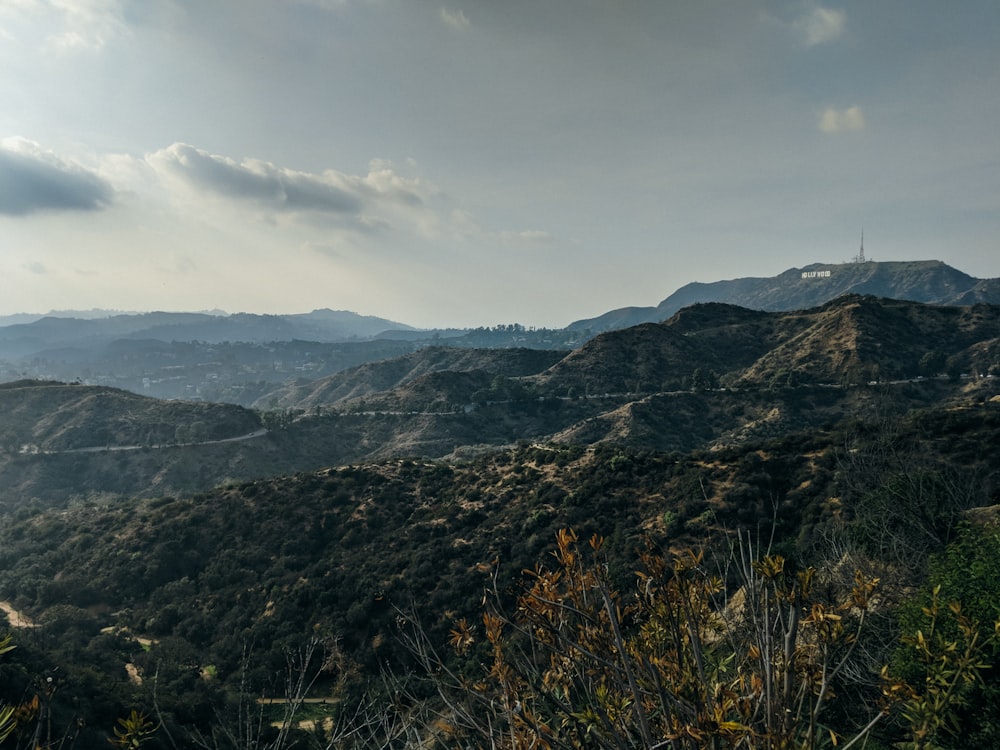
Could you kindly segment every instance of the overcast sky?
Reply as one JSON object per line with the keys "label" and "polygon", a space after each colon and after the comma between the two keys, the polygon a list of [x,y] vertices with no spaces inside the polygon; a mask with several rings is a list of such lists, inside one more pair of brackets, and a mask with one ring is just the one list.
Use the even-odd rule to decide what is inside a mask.
{"label": "overcast sky", "polygon": [[329,306],[425,327],[509,323],[556,327],[626,305],[654,305],[686,282],[769,275],[815,262],[843,262],[856,254],[862,227],[867,255],[876,260],[940,259],[976,277],[1000,277],[1000,2],[989,0],[729,1],[689,0],[0,0],[0,314],[76,308],[298,312]]}

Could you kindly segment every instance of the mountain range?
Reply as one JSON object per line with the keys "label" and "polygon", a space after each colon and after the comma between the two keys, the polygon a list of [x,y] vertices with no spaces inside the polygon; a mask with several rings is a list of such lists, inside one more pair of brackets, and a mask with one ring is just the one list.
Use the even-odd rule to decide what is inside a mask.
{"label": "mountain range", "polygon": [[0,327],[0,382],[30,378],[72,381],[116,387],[159,398],[197,399],[265,408],[288,403],[286,394],[271,395],[279,385],[283,391],[363,364],[397,357],[428,347],[479,349],[529,349],[569,352],[602,332],[666,320],[681,309],[699,303],[717,302],[754,310],[785,311],[814,308],[849,293],[943,305],[1000,303],[1000,279],[977,280],[938,261],[815,265],[787,271],[773,278],[750,278],[684,286],[655,307],[621,309],[559,329],[529,328],[515,323],[476,328],[423,330],[385,319],[326,309],[298,315],[227,314],[218,312],[182,313],[109,313],[101,318],[101,311],[66,312]]}
{"label": "mountain range", "polygon": [[897,408],[984,402],[1000,392],[1000,306],[950,307],[848,295],[807,311],[763,312],[713,302],[685,308],[665,322],[602,333],[573,351],[429,347],[318,378],[275,385],[261,392],[252,410],[240,406],[151,399],[108,387],[19,381],[0,387],[0,478],[9,498],[38,497],[52,503],[65,496],[66,478],[77,484],[77,493],[123,493],[145,495],[188,491],[226,479],[246,479],[394,457],[436,458],[494,449],[522,441],[579,444],[615,443],[656,450],[690,450],[731,446],[796,429],[832,423],[867,404],[891,397]]}
{"label": "mountain range", "polygon": [[92,350],[96,347],[103,347],[116,340],[200,341],[209,343],[232,342],[249,342],[254,343],[299,340],[321,342],[339,342],[360,339],[370,339],[389,329],[411,330],[409,326],[384,319],[350,312],[322,309],[303,314],[276,315],[157,312],[112,315],[98,318],[93,312],[86,317],[47,316],[33,321],[0,326],[0,357],[13,358],[28,356],[50,349],[69,349]]}
{"label": "mountain range", "polygon": [[789,269],[775,277],[761,278],[744,278],[708,283],[694,282],[683,286],[654,307],[628,307],[610,311],[594,318],[575,321],[568,326],[569,330],[600,332],[650,322],[661,322],[683,308],[700,302],[721,302],[757,310],[782,311],[815,307],[844,294],[860,294],[940,305],[968,305],[980,303],[1000,304],[1000,279],[976,279],[937,260],[899,262],[861,262],[841,264],[815,264]]}
{"label": "mountain range", "polygon": [[[293,725],[297,746],[332,747],[313,730],[333,731],[358,699],[371,695],[374,717],[398,703],[406,713],[426,690],[404,635],[418,627],[445,653],[464,623],[483,628],[484,588],[494,587],[497,607],[515,607],[521,587],[551,564],[551,540],[574,529],[601,549],[599,561],[616,590],[641,596],[656,584],[634,578],[643,550],[706,550],[697,569],[760,537],[787,571],[816,569],[820,588],[836,587],[855,564],[870,566],[883,580],[873,618],[896,617],[892,607],[924,586],[931,554],[941,554],[970,519],[995,519],[1000,473],[995,446],[1000,438],[1000,304],[985,303],[990,285],[975,283],[965,305],[914,302],[851,292],[801,309],[763,310],[766,284],[758,286],[756,308],[717,301],[695,302],[656,322],[560,336],[511,326],[405,341],[385,329],[368,340],[247,342],[158,340],[171,331],[211,333],[215,318],[124,321],[107,337],[79,320],[61,361],[84,376],[69,383],[23,377],[0,385],[0,614],[13,627],[18,648],[5,655],[0,705],[19,706],[25,745],[33,734],[31,696],[44,689],[51,723],[79,733],[78,747],[100,747],[130,706],[152,706],[158,721],[148,748],[224,747],[215,740],[254,714],[263,734],[291,722],[280,701],[296,658],[305,670],[307,647],[326,648],[307,711]],[[947,287],[941,266],[888,270],[897,291],[930,295]],[[128,367],[137,393],[99,383],[80,343],[101,341],[108,371]],[[454,656],[474,678],[493,664],[493,648],[476,632],[472,650]],[[835,278],[820,266],[789,277],[791,287]],[[171,383],[203,400],[153,398],[154,387]],[[288,331],[293,323],[249,318],[245,331]],[[240,403],[213,403],[193,374]],[[880,638],[862,644],[881,663],[891,656]],[[47,367],[55,360],[50,349],[16,368]],[[51,319],[32,330],[58,331]]]}
{"label": "mountain range", "polygon": [[0,359],[25,358],[51,350],[96,351],[116,340],[219,343],[226,342],[263,343],[298,340],[324,343],[394,339],[427,346],[445,341],[452,346],[490,347],[526,345],[536,348],[569,348],[595,334],[649,322],[662,322],[681,309],[697,303],[719,302],[756,310],[783,311],[816,307],[844,294],[859,294],[940,305],[1000,304],[1000,279],[976,279],[938,260],[929,261],[816,264],[790,269],[774,277],[687,283],[654,307],[626,307],[572,323],[563,329],[576,335],[552,338],[553,330],[541,336],[520,326],[498,326],[493,329],[421,329],[382,318],[345,311],[322,309],[302,314],[263,315],[247,313],[202,312],[198,313],[157,312],[139,313],[64,312],[43,317],[19,315],[0,317]]}

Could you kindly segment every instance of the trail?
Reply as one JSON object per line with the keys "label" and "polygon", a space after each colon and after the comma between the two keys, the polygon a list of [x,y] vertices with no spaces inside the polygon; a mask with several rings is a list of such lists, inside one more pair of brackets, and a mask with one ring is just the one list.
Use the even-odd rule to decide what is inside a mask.
{"label": "trail", "polygon": [[[164,449],[221,444],[244,441],[264,436],[269,432],[265,427],[252,432],[229,438],[183,443],[171,443],[147,445],[114,445],[96,446],[57,450],[33,451],[44,455],[115,452]],[[29,452],[22,448],[21,453]]]}
{"label": "trail", "polygon": [[4,601],[0,601],[0,610],[6,614],[11,627],[16,628],[34,628],[38,626],[28,617],[15,609],[10,602]]}

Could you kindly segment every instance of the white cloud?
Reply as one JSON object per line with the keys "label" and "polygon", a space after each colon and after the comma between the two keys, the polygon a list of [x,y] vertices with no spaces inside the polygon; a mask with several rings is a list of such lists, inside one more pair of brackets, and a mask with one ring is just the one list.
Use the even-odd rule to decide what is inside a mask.
{"label": "white cloud", "polygon": [[350,175],[330,169],[317,173],[288,169],[263,160],[248,158],[238,161],[225,156],[213,154],[187,144],[177,143],[146,156],[147,161],[159,175],[176,180],[199,191],[239,201],[251,201],[272,212],[327,214],[353,217],[363,224],[371,224],[373,220],[366,215],[371,211],[393,206],[420,207],[430,192],[419,180],[402,177],[393,170],[390,163],[380,160],[372,161],[368,175],[362,176]]}
{"label": "white cloud", "polygon": [[121,0],[4,0],[0,5],[0,16],[16,22],[17,34],[5,29],[1,35],[9,39],[22,35],[41,39],[40,47],[45,53],[60,54],[84,50],[99,50],[114,38],[130,33],[123,15]]}
{"label": "white cloud", "polygon": [[454,237],[472,244],[493,243],[498,242],[504,245],[536,245],[552,243],[555,238],[547,231],[534,229],[524,230],[493,230],[484,228],[472,213],[465,209],[457,208],[451,211],[446,229]]}
{"label": "white cloud", "polygon": [[805,45],[811,47],[832,41],[844,33],[846,26],[846,15],[844,11],[825,8],[819,5],[810,4],[804,14],[793,22],[793,28],[801,37]]}
{"label": "white cloud", "polygon": [[500,240],[506,243],[529,244],[543,244],[552,242],[553,238],[550,233],[542,230],[533,230],[511,231],[507,230],[499,233]]}
{"label": "white cloud", "polygon": [[443,6],[440,10],[440,17],[443,22],[450,27],[459,31],[467,29],[471,26],[470,21],[461,9],[454,11],[450,11]]}
{"label": "white cloud", "polygon": [[18,137],[0,139],[0,214],[12,216],[24,216],[41,212],[64,211],[92,211],[102,209],[110,205],[114,197],[114,190],[104,178],[77,163],[65,160],[32,141]]}
{"label": "white cloud", "polygon": [[822,132],[833,134],[851,131],[859,131],[865,128],[865,116],[859,107],[854,106],[846,109],[840,110],[828,108],[820,115],[819,128]]}

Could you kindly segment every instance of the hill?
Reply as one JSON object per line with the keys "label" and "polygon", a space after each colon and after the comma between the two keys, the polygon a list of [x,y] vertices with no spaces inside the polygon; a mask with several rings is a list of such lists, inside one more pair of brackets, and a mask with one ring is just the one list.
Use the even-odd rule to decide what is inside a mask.
{"label": "hill", "polygon": [[612,392],[650,392],[688,387],[695,371],[714,372],[720,382],[734,387],[767,385],[782,377],[815,384],[857,383],[977,370],[982,375],[999,364],[993,356],[1000,338],[1000,305],[977,305],[969,307],[939,306],[848,294],[816,308],[786,312],[760,312],[718,303],[692,305],[660,324],[644,324],[599,335],[571,353],[536,378],[540,383],[577,388],[589,393]]}
{"label": "hill", "polygon": [[[423,349],[526,349],[569,352],[602,332],[665,321],[684,308],[711,302],[764,311],[788,311],[817,308],[847,293],[953,306],[1000,302],[1000,280],[977,280],[938,261],[884,263],[816,264],[771,277],[688,284],[653,308],[625,308],[557,330],[506,324],[470,329],[418,330],[382,319],[343,311],[318,310],[302,315],[264,315],[212,313],[66,313],[38,319],[11,317],[9,325],[0,326],[0,381],[24,379],[75,381],[110,386],[160,398],[206,400],[264,408],[303,408],[355,398],[401,384],[421,371],[394,377],[384,368],[358,374],[352,387],[345,378],[314,386],[307,384],[360,365],[398,357]],[[481,369],[498,373],[492,362]],[[469,372],[473,364],[455,365]],[[481,351],[469,358],[485,358]]]}
{"label": "hill", "polygon": [[74,499],[103,494],[149,494],[195,490],[213,484],[229,474],[242,475],[251,470],[243,458],[249,444],[266,438],[258,413],[232,405],[157,400],[115,389],[52,382],[20,381],[0,385],[0,482],[5,489],[0,497],[0,513],[16,509],[26,502],[64,505]]}
{"label": "hill", "polygon": [[869,262],[841,264],[812,264],[800,269],[792,268],[774,277],[762,278],[745,278],[707,283],[696,282],[685,285],[654,307],[632,307],[611,311],[597,317],[572,322],[568,330],[599,332],[623,328],[649,322],[662,322],[681,309],[697,303],[718,302],[759,310],[784,311],[817,307],[844,294],[859,294],[939,305],[970,305],[980,303],[1000,304],[1000,279],[976,279],[938,260],[901,262]]}
{"label": "hill", "polygon": [[[642,595],[632,572],[645,551],[704,547],[706,569],[731,549],[736,531],[762,539],[793,568],[816,565],[827,589],[857,560],[883,579],[878,606],[888,612],[925,580],[929,556],[954,539],[966,511],[999,502],[1000,468],[995,450],[1000,428],[1000,305],[940,306],[850,294],[806,311],[766,312],[713,302],[684,308],[664,322],[600,334],[570,353],[431,348],[274,392],[275,408],[259,412],[235,406],[153,399],[99,386],[18,380],[0,388],[0,422],[6,429],[0,466],[0,611],[18,611],[37,625],[6,661],[0,703],[22,702],[39,685],[56,684],[46,705],[54,724],[78,728],[81,748],[105,744],[99,733],[132,706],[154,706],[162,733],[149,748],[202,746],[213,731],[234,731],[250,710],[265,729],[274,718],[258,699],[282,699],[290,666],[308,662],[308,648],[325,648],[311,720],[321,722],[370,691],[404,712],[428,698],[404,635],[419,626],[434,643],[446,644],[460,622],[482,623],[483,588],[494,587],[500,605],[513,607],[517,591],[543,563],[559,528],[606,536],[601,566],[615,590]],[[492,655],[483,641],[467,655],[446,658],[465,674],[480,674]],[[881,660],[888,658],[884,643],[865,641]]]}
{"label": "hill", "polygon": [[[37,497],[46,504],[65,504],[69,498],[108,493],[151,497],[204,490],[221,481],[240,481],[373,460],[471,455],[524,441],[590,445],[606,443],[658,450],[718,449],[780,435],[789,429],[821,428],[859,411],[882,408],[890,398],[898,410],[982,403],[1000,391],[1000,306],[945,307],[849,295],[809,311],[761,312],[720,304],[694,305],[664,322],[601,334],[572,352],[430,348],[273,391],[259,398],[264,412],[204,403],[159,400],[95,386],[17,382],[0,389],[0,476],[8,508]],[[223,440],[255,433],[253,439]]]}
{"label": "hill", "polygon": [[[47,664],[60,664],[60,690],[52,708],[58,721],[85,713],[88,727],[112,724],[115,706],[156,704],[172,732],[205,730],[241,716],[226,695],[282,696],[288,661],[310,642],[326,642],[331,663],[313,693],[326,698],[320,717],[375,685],[388,668],[401,675],[414,666],[399,634],[416,621],[440,644],[460,617],[475,622],[491,580],[509,595],[535,561],[544,560],[558,529],[573,526],[584,540],[592,533],[604,534],[611,575],[623,588],[634,587],[631,562],[647,544],[666,547],[698,544],[723,550],[734,528],[772,534],[772,545],[804,562],[820,562],[844,553],[831,540],[880,546],[889,530],[901,553],[940,548],[963,509],[995,503],[1000,474],[995,455],[980,448],[1000,440],[1000,407],[982,403],[959,410],[882,411],[869,421],[861,413],[821,429],[784,432],[780,438],[754,441],[729,450],[662,453],[619,446],[529,445],[465,461],[436,462],[396,460],[234,483],[188,497],[78,503],[67,509],[7,518],[0,528],[0,598],[41,625],[20,650],[26,659],[45,643]],[[907,478],[941,501],[923,508],[929,494],[904,500],[877,492]],[[873,522],[863,536],[846,537],[846,519]],[[489,663],[489,651],[475,651],[466,667],[473,671]],[[21,671],[1,689],[21,689]],[[881,606],[899,593],[886,588]],[[919,519],[906,520],[917,506],[924,510]],[[896,515],[873,519],[888,506]],[[935,495],[947,487],[954,497]]]}
{"label": "hill", "polygon": [[108,388],[51,382],[17,381],[0,385],[0,412],[3,416],[0,432],[0,443],[8,453],[32,454],[37,453],[100,450],[109,446],[124,447],[142,447],[198,441],[222,440],[244,435],[260,428],[260,419],[254,412],[236,406],[195,402],[162,401]]}
{"label": "hill", "polygon": [[565,353],[533,349],[468,349],[433,346],[406,355],[361,365],[330,376],[305,383],[286,384],[261,396],[254,405],[258,408],[298,408],[307,409],[323,404],[331,404],[395,388],[427,374],[440,371],[465,372],[480,370],[486,373],[507,377],[519,377],[537,373],[559,360]]}

